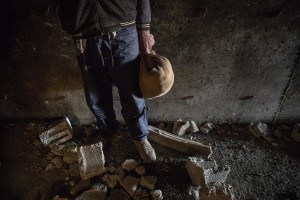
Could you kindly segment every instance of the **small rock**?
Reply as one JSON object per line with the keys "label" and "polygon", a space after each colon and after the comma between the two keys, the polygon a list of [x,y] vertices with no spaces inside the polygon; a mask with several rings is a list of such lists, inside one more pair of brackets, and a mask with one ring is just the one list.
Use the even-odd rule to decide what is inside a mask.
{"label": "small rock", "polygon": [[106,198],[107,188],[105,187],[94,187],[90,190],[84,191],[80,196],[75,199],[77,200],[105,200]]}
{"label": "small rock", "polygon": [[51,163],[47,165],[45,170],[46,172],[49,171],[53,170],[55,166]]}
{"label": "small rock", "polygon": [[58,157],[54,157],[51,161],[54,165],[56,168],[62,168],[63,164],[63,161],[61,157],[57,156]]}
{"label": "small rock", "polygon": [[140,179],[134,177],[129,175],[125,179],[120,182],[121,186],[129,193],[131,197],[133,197],[135,192],[137,189],[139,185],[140,181]]}
{"label": "small rock", "polygon": [[115,188],[118,182],[119,177],[116,175],[105,174],[102,178],[102,181],[110,188]]}
{"label": "small rock", "polygon": [[207,134],[216,126],[214,124],[210,123],[205,123],[204,125],[200,127],[200,131],[203,133]]}
{"label": "small rock", "polygon": [[65,152],[63,157],[63,161],[69,164],[71,164],[77,162],[78,162],[78,154],[73,152]]}
{"label": "small rock", "polygon": [[36,141],[35,139],[33,143],[36,147],[37,146],[41,145],[41,142],[40,141],[36,139]]}
{"label": "small rock", "polygon": [[123,180],[125,178],[125,174],[123,169],[124,168],[120,167],[116,170],[115,174],[119,177],[119,181]]}
{"label": "small rock", "polygon": [[292,138],[296,141],[300,142],[300,123],[296,123],[293,128],[291,135]]}
{"label": "small rock", "polygon": [[229,185],[217,185],[213,184],[205,187],[201,187],[200,192],[200,199],[203,200],[234,200],[235,198],[232,187]]}
{"label": "small rock", "polygon": [[140,166],[136,168],[135,171],[138,175],[143,176],[145,173],[145,167],[141,166]]}
{"label": "small rock", "polygon": [[157,177],[153,176],[144,176],[142,177],[141,178],[141,186],[142,186],[148,189],[149,190],[154,190],[155,185],[157,182]]}
{"label": "small rock", "polygon": [[144,190],[140,188],[135,192],[133,199],[136,200],[149,200],[149,195],[147,191],[148,190]]}
{"label": "small rock", "polygon": [[180,126],[186,123],[184,122],[180,119],[179,119],[175,121],[173,125],[173,130],[171,131],[175,134]]}
{"label": "small rock", "polygon": [[190,125],[191,126],[189,121],[186,122],[178,127],[178,128],[174,133],[179,136],[181,136],[185,134],[190,129]]}
{"label": "small rock", "polygon": [[106,199],[109,200],[126,200],[130,199],[130,196],[127,192],[122,189],[114,189],[110,191],[110,194],[108,198]]}
{"label": "small rock", "polygon": [[161,190],[153,190],[155,191],[151,191],[150,194],[153,200],[163,200],[163,195]]}
{"label": "small rock", "polygon": [[54,154],[50,152],[50,153],[47,154],[45,159],[48,160],[52,160],[54,158]]}
{"label": "small rock", "polygon": [[131,171],[135,169],[139,164],[133,159],[128,159],[123,163],[122,164],[122,168],[130,172]]}
{"label": "small rock", "polygon": [[84,190],[90,187],[91,185],[90,181],[88,180],[81,180],[71,189],[70,193],[71,195],[75,195]]}
{"label": "small rock", "polygon": [[193,133],[199,132],[199,129],[195,121],[190,121],[190,132]]}
{"label": "small rock", "polygon": [[195,200],[199,200],[199,191],[201,187],[199,186],[189,186],[187,191],[189,195],[193,196],[193,197]]}
{"label": "small rock", "polygon": [[268,126],[269,125],[259,122],[257,123],[251,123],[250,126],[250,130],[254,136],[260,138],[258,137],[263,137],[265,139],[270,142],[271,140],[271,131]]}
{"label": "small rock", "polygon": [[116,169],[116,168],[112,166],[112,167],[109,168],[109,172],[111,173],[115,173]]}
{"label": "small rock", "polygon": [[68,170],[69,176],[78,176],[79,174],[79,164],[78,163],[74,163],[70,165],[69,166],[69,172]]}

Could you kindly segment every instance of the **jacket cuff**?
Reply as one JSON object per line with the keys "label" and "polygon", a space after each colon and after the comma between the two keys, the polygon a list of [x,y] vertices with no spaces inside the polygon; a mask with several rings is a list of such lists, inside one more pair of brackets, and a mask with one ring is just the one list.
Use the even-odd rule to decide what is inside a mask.
{"label": "jacket cuff", "polygon": [[145,23],[143,24],[137,24],[136,26],[138,31],[149,30],[150,30],[150,23]]}

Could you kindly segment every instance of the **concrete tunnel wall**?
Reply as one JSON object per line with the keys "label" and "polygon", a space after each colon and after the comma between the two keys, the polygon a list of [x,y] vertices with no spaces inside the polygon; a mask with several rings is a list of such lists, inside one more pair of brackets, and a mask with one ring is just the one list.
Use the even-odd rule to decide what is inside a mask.
{"label": "concrete tunnel wall", "polygon": [[[199,123],[206,121],[219,122],[236,122],[247,123],[253,121],[276,122],[296,122],[300,117],[300,72],[299,68],[300,50],[300,2],[296,0],[222,0],[163,0],[151,0],[152,10],[152,32],[157,40],[154,48],[156,52],[167,57],[172,63],[175,76],[175,82],[171,91],[163,97],[147,101],[149,119],[156,121],[172,121],[178,118],[195,120]],[[49,7],[49,2],[34,0],[1,1],[0,6],[6,12],[1,12],[0,59],[1,70],[0,77],[0,119],[31,118],[49,118],[65,115],[69,116],[74,123],[90,123],[94,117],[86,106],[80,72],[76,62],[74,49],[70,37],[61,30],[59,22],[53,11]],[[119,119],[121,119],[119,97],[114,89],[115,107]]]}

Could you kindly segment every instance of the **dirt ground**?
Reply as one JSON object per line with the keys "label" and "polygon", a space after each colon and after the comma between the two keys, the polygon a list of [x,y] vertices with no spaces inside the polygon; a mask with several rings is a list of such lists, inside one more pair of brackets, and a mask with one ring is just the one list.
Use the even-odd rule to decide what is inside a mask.
{"label": "dirt ground", "polygon": [[[217,125],[209,134],[195,133],[183,136],[212,146],[214,152],[211,158],[221,165],[229,165],[231,169],[227,179],[226,184],[232,185],[235,197],[239,200],[297,200],[300,196],[300,144],[294,141],[289,141],[273,136],[271,143],[261,138],[255,138],[249,130],[248,125],[234,124]],[[46,157],[50,150],[42,145],[38,139],[38,135],[50,122],[43,120],[33,120],[29,121],[13,121],[0,123],[0,200],[28,200],[51,199],[56,194],[68,193],[68,188],[62,185],[62,181],[69,180],[70,176],[67,164],[59,169],[45,170],[49,162]],[[187,188],[192,184],[184,166],[189,155],[162,146],[152,142],[157,154],[158,161],[155,165],[145,166],[148,174],[152,174],[158,177],[156,188],[161,190],[165,199],[174,200],[178,199],[187,200],[193,198],[187,194]],[[118,166],[127,159],[139,159],[124,127],[118,136],[109,148],[105,150],[106,163]],[[291,130],[292,126],[277,126],[287,137]],[[79,141],[83,127],[75,127],[75,140]],[[200,155],[193,155],[200,158]],[[173,125],[169,124],[169,129]]]}

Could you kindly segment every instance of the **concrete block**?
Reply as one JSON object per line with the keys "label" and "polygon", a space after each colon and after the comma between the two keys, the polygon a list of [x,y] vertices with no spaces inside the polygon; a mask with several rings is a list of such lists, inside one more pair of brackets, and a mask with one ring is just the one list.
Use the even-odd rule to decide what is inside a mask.
{"label": "concrete block", "polygon": [[133,159],[128,159],[123,163],[122,164],[122,168],[130,172],[131,171],[133,170],[138,166],[140,165]]}
{"label": "concrete block", "polygon": [[39,137],[44,146],[48,146],[60,144],[65,142],[71,139],[72,137],[72,128],[70,123],[68,119],[66,118],[63,119],[56,123],[48,129],[39,134]]}
{"label": "concrete block", "polygon": [[99,142],[91,145],[87,145],[79,147],[78,155],[79,159],[79,166],[80,176],[84,179],[88,179],[94,176],[101,175],[104,171],[105,173],[105,166],[104,168],[105,163],[104,154],[102,149],[104,145],[100,142]]}
{"label": "concrete block", "polygon": [[89,180],[81,180],[71,189],[70,194],[72,195],[76,195],[80,192],[90,187],[91,185]]}
{"label": "concrete block", "polygon": [[204,125],[200,127],[200,131],[203,133],[207,134],[216,126],[214,124],[210,123],[205,123]]}
{"label": "concrete block", "polygon": [[110,188],[115,188],[118,182],[119,178],[119,176],[118,175],[114,175],[106,174],[102,177],[102,181]]}
{"label": "concrete block", "polygon": [[188,132],[190,128],[190,126],[191,126],[189,121],[186,122],[178,127],[178,128],[174,133],[179,136],[181,136]]}
{"label": "concrete block", "polygon": [[148,189],[149,190],[154,190],[154,188],[157,182],[157,177],[153,176],[144,176],[142,177],[141,178],[141,186],[142,186]]}
{"label": "concrete block", "polygon": [[297,141],[300,142],[300,123],[296,123],[293,128],[291,135],[292,138]]}
{"label": "concrete block", "polygon": [[110,191],[110,194],[107,198],[107,200],[126,200],[130,199],[130,195],[125,191],[122,189],[114,189]]}
{"label": "concrete block", "polygon": [[235,196],[234,196],[232,187],[229,185],[211,185],[207,187],[201,187],[199,195],[201,200],[235,200]]}
{"label": "concrete block", "polygon": [[141,166],[138,166],[135,170],[135,171],[138,175],[143,176],[145,173],[145,167]]}
{"label": "concrete block", "polygon": [[190,121],[190,130],[188,130],[192,133],[200,132],[199,131],[199,129],[195,121]]}
{"label": "concrete block", "polygon": [[122,167],[120,167],[117,169],[116,170],[115,174],[119,177],[119,181],[123,180],[125,178],[125,174],[124,171]]}
{"label": "concrete block", "polygon": [[271,136],[271,131],[268,126],[269,125],[259,122],[255,123],[251,123],[250,126],[250,130],[254,136],[260,138],[258,137],[262,137],[268,141],[271,141],[272,140],[270,136]]}
{"label": "concrete block", "polygon": [[89,190],[83,192],[80,196],[75,199],[78,200],[105,200],[106,198],[107,189],[106,191],[102,190],[99,190],[96,188]]}
{"label": "concrete block", "polygon": [[189,195],[194,196],[192,197],[196,200],[199,200],[200,196],[199,198],[200,188],[202,187],[198,186],[189,186],[187,191]]}
{"label": "concrete block", "polygon": [[121,186],[129,193],[131,197],[133,197],[135,192],[138,188],[140,181],[140,179],[129,175],[125,179],[120,182]]}
{"label": "concrete block", "polygon": [[153,200],[163,200],[163,195],[161,190],[153,190],[155,191],[151,191],[150,194]]}

